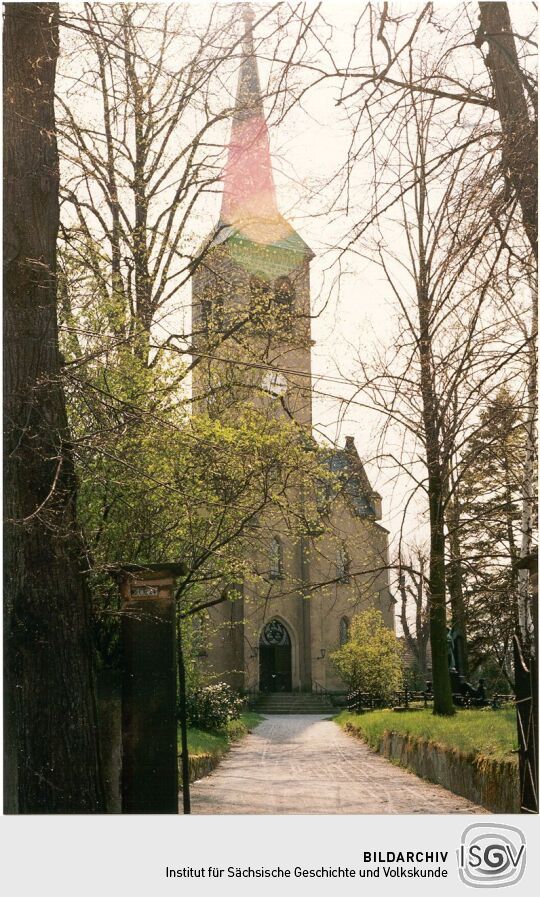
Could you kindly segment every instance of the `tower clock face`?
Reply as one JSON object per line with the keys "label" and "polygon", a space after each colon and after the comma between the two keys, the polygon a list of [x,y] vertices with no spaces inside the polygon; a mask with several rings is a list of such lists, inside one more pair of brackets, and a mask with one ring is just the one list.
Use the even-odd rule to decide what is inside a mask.
{"label": "tower clock face", "polygon": [[284,394],[287,389],[287,382],[282,373],[272,370],[265,373],[262,382],[263,388],[274,396],[279,396]]}

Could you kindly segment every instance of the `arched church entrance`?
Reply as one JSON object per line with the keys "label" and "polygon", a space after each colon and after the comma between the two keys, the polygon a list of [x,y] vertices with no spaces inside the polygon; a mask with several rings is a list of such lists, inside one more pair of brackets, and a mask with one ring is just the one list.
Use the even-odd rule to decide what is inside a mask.
{"label": "arched church entrance", "polygon": [[259,687],[261,692],[269,693],[276,692],[290,692],[292,688],[292,649],[290,636],[284,624],[276,618],[266,624],[261,634],[259,644],[259,660],[260,682]]}

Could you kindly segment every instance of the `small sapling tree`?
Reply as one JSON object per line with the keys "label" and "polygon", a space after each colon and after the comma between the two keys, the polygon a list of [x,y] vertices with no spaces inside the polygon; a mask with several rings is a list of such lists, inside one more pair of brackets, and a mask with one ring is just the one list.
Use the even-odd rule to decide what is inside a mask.
{"label": "small sapling tree", "polygon": [[403,685],[402,647],[394,632],[385,625],[381,612],[375,609],[368,609],[355,616],[351,623],[349,640],[330,656],[343,680],[350,690],[369,692],[378,698],[385,700]]}

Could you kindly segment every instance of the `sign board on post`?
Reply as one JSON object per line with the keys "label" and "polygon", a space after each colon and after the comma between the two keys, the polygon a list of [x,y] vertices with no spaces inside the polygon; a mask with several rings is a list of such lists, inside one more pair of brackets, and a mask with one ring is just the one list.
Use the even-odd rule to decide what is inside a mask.
{"label": "sign board on post", "polygon": [[122,600],[122,640],[123,654],[122,701],[122,813],[149,814],[178,813],[177,723],[176,716],[176,629],[174,597],[176,578],[186,572],[183,564],[156,564],[147,566],[125,565],[116,569]]}

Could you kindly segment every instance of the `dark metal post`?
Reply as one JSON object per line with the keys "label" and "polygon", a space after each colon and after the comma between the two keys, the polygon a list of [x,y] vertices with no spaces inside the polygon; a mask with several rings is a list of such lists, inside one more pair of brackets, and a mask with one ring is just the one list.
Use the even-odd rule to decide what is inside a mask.
{"label": "dark metal post", "polygon": [[122,697],[122,812],[130,814],[178,814],[178,773],[176,705],[176,644],[175,577],[185,570],[182,565],[149,565],[145,567],[126,566],[120,569],[120,585],[122,600],[122,634],[123,656]]}
{"label": "dark metal post", "polygon": [[529,570],[532,598],[532,627],[528,636],[522,632],[514,636],[514,668],[516,705],[519,751],[520,779],[520,812],[537,814],[539,810],[538,779],[538,682],[537,678],[538,636],[538,615],[537,611],[538,593],[538,557],[536,548],[532,553],[516,562],[515,568]]}
{"label": "dark metal post", "polygon": [[179,711],[181,734],[181,755],[183,812],[185,816],[191,814],[190,792],[189,769],[189,757],[187,735],[186,680],[181,623],[179,619],[177,630],[178,664],[179,694]]}
{"label": "dark metal post", "polygon": [[538,813],[539,808],[538,797],[538,694],[537,669],[536,661],[532,654],[524,656],[518,637],[514,635],[514,668],[520,768],[520,807],[522,813]]}

